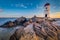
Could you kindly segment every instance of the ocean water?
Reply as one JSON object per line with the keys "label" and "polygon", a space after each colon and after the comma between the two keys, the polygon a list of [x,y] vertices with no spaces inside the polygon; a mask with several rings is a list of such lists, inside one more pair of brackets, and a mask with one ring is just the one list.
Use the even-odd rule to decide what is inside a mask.
{"label": "ocean water", "polygon": [[[16,28],[17,27],[12,27],[14,28],[0,28],[0,40],[9,40],[10,36],[15,32]],[[18,18],[0,18],[0,25],[2,25],[8,21],[13,21],[17,19]]]}
{"label": "ocean water", "polygon": [[0,18],[0,25],[2,25],[8,21],[13,21],[17,19],[15,18]]}
{"label": "ocean water", "polygon": [[53,24],[60,26],[60,19],[59,21],[53,22]]}
{"label": "ocean water", "polygon": [[10,36],[15,32],[15,28],[0,28],[0,40],[9,40]]}
{"label": "ocean water", "polygon": [[[16,30],[17,29],[21,27],[19,26],[15,27],[9,28],[4,28],[0,27],[0,40],[9,40],[10,36],[13,35],[13,34]],[[0,25],[2,25],[8,21],[13,21],[17,19],[18,18],[0,18]]]}

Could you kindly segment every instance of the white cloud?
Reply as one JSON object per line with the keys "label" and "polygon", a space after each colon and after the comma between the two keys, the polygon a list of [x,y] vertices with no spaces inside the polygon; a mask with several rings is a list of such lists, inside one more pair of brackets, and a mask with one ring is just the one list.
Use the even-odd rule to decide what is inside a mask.
{"label": "white cloud", "polygon": [[17,7],[26,8],[28,7],[26,5],[22,3],[17,3],[19,4],[11,4],[12,8],[13,6]]}
{"label": "white cloud", "polygon": [[23,4],[20,4],[20,7],[25,8],[27,8],[27,6]]}
{"label": "white cloud", "polygon": [[21,4],[19,3],[14,5],[17,7],[26,8],[28,7],[22,3]]}

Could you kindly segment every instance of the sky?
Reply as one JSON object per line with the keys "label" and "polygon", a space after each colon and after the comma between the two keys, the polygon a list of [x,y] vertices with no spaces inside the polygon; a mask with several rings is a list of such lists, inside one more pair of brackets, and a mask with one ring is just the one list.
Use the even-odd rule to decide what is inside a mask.
{"label": "sky", "polygon": [[43,17],[45,13],[44,12],[44,6],[46,3],[50,3],[50,16],[53,17],[60,17],[60,0],[0,0],[0,17],[22,17],[20,16],[29,17],[33,17],[35,15],[41,17]]}

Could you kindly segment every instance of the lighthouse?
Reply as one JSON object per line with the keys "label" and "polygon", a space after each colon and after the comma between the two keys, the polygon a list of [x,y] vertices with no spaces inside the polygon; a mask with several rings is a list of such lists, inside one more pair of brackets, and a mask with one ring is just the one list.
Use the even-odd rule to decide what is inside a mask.
{"label": "lighthouse", "polygon": [[46,18],[50,18],[50,3],[46,3],[44,6],[45,10],[44,9],[45,17]]}

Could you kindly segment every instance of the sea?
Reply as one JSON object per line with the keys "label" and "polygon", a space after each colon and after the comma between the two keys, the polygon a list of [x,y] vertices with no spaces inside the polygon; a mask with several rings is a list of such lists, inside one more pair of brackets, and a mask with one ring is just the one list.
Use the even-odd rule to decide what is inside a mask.
{"label": "sea", "polygon": [[[0,40],[9,40],[10,36],[15,32],[16,28],[15,27],[11,28],[4,28],[0,27]],[[0,18],[0,25],[2,25],[7,22],[9,21],[13,21],[17,19],[18,18]]]}
{"label": "sea", "polygon": [[0,18],[0,25],[4,25],[3,24],[9,21],[13,21],[17,19],[18,18]]}
{"label": "sea", "polygon": [[[4,28],[0,27],[0,40],[9,40],[10,36],[13,35],[16,30],[17,29],[21,27],[19,26],[15,27],[9,28]],[[0,18],[0,25],[2,25],[7,22],[9,21],[13,21],[17,19],[18,18]]]}

